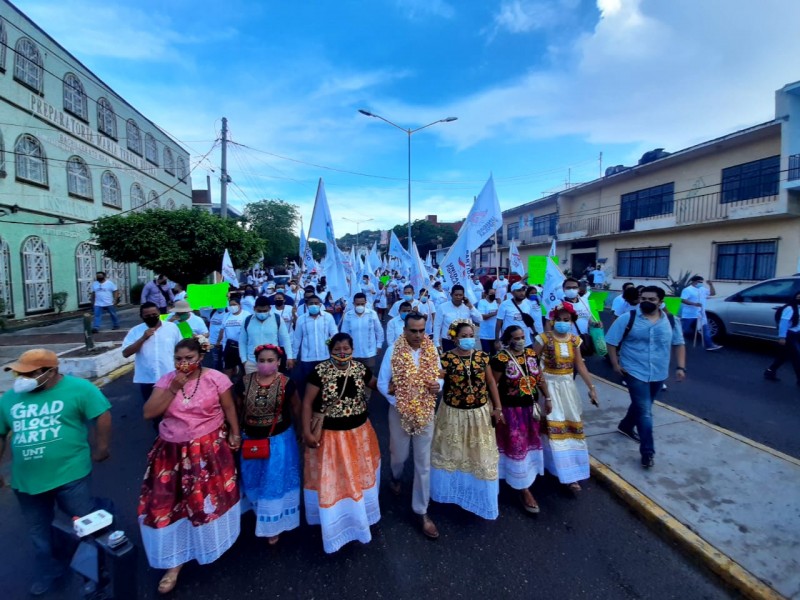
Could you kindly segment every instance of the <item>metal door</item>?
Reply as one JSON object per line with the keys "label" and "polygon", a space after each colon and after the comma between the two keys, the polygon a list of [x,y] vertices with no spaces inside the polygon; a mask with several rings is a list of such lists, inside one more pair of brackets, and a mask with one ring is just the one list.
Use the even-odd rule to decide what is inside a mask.
{"label": "metal door", "polygon": [[0,239],[0,298],[4,306],[4,310],[0,311],[0,314],[9,315],[13,313],[13,302],[11,286],[10,250],[8,244],[4,240]]}
{"label": "metal door", "polygon": [[43,240],[36,236],[31,236],[24,242],[22,250],[23,271],[25,280],[25,304],[27,313],[52,309],[52,280],[49,248]]}
{"label": "metal door", "polygon": [[107,257],[103,257],[103,270],[106,272],[107,278],[115,283],[120,294],[121,303],[125,304],[129,303],[130,287],[128,269],[128,265],[124,263],[113,261]]}
{"label": "metal door", "polygon": [[96,274],[96,258],[94,248],[88,243],[84,242],[77,246],[75,257],[77,282],[78,305],[85,305],[90,304],[92,283],[94,282]]}

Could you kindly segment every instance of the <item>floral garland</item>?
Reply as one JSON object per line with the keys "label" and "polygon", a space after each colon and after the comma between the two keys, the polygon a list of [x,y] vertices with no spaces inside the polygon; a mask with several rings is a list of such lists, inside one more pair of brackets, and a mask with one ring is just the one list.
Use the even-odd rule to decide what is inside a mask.
{"label": "floral garland", "polygon": [[429,424],[434,414],[436,394],[428,391],[424,385],[439,378],[439,366],[438,353],[432,341],[426,337],[422,337],[419,367],[415,364],[411,349],[405,337],[401,335],[396,342],[391,360],[392,376],[395,390],[396,408],[400,416],[403,429],[410,435],[416,435]]}

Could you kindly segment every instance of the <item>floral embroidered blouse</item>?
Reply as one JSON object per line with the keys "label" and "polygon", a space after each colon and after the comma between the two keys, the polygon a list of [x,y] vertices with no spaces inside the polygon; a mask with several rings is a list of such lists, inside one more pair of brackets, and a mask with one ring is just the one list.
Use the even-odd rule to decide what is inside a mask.
{"label": "floral embroidered blouse", "polygon": [[543,345],[541,354],[545,372],[551,374],[565,375],[567,374],[571,375],[574,371],[575,359],[575,349],[580,346],[582,341],[580,337],[574,334],[569,334],[569,336],[565,341],[556,340],[552,333],[543,333],[536,336],[536,341]]}
{"label": "floral embroidered blouse", "polygon": [[507,350],[501,351],[490,360],[490,366],[495,373],[500,372],[501,376],[497,379],[498,390],[503,407],[530,407],[536,402],[538,395],[538,390],[536,386],[541,376],[536,353],[531,348],[526,348],[520,356],[515,356]]}
{"label": "floral embroidered blouse", "polygon": [[488,394],[485,371],[489,363],[489,355],[481,351],[475,351],[468,357],[462,357],[450,350],[441,357],[442,368],[445,372],[443,395],[444,402],[450,406],[463,409],[481,408],[488,400]]}
{"label": "floral embroidered blouse", "polygon": [[371,370],[358,361],[352,360],[348,376],[346,371],[340,370],[329,361],[325,361],[316,366],[307,379],[307,383],[311,384],[320,388],[320,392],[314,400],[312,407],[314,412],[324,412],[323,428],[331,430],[347,430],[354,429],[364,424],[368,420],[367,400],[368,384],[373,376]]}

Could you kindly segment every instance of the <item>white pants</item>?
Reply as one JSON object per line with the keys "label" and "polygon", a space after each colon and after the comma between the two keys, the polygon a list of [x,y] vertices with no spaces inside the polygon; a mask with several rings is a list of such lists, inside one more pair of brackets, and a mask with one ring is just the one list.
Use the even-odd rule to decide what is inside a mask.
{"label": "white pants", "polygon": [[404,466],[409,454],[411,444],[413,443],[414,463],[414,473],[412,493],[412,510],[417,514],[422,515],[427,513],[430,495],[431,446],[434,432],[434,419],[417,435],[411,436],[402,428],[400,415],[394,406],[389,406],[388,421],[390,436],[390,456],[392,476],[396,480],[400,479],[404,470]]}

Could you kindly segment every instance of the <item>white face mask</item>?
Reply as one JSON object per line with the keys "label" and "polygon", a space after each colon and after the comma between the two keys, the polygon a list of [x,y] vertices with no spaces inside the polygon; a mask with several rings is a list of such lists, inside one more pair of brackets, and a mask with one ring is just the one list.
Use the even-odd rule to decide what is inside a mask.
{"label": "white face mask", "polygon": [[354,308],[355,312],[358,314],[363,314],[365,311],[365,306],[361,305],[356,305]]}
{"label": "white face mask", "polygon": [[[43,385],[39,381],[38,377],[34,378],[23,376],[19,376],[14,379],[13,388],[16,393],[29,393],[34,391]],[[49,370],[39,376],[40,377],[48,372]]]}

